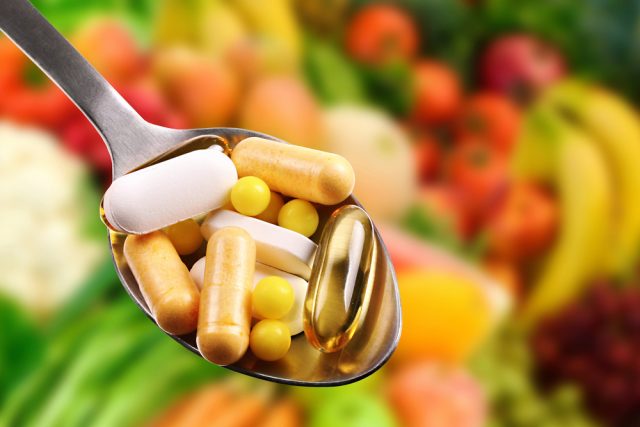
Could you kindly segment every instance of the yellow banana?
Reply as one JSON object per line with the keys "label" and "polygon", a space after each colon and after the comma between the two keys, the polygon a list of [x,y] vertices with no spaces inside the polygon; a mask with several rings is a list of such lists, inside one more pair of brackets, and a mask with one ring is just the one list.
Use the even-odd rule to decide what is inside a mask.
{"label": "yellow banana", "polygon": [[250,26],[257,34],[261,38],[280,47],[287,56],[286,60],[299,65],[302,53],[302,41],[301,32],[294,12],[294,8],[291,0],[271,0],[267,1],[251,0],[228,0],[228,4],[234,6],[239,13],[243,16]]}
{"label": "yellow banana", "polygon": [[616,192],[614,225],[610,247],[605,266],[606,273],[616,276],[624,276],[630,273],[638,258],[640,247],[640,168],[637,164],[640,160],[640,121],[631,106],[611,92],[575,81],[569,81],[560,85],[548,94],[546,100],[558,111],[566,115],[579,126],[592,136],[592,140],[602,153],[612,172],[613,182]]}
{"label": "yellow banana", "polygon": [[[529,134],[522,142],[522,149],[527,150],[526,144],[543,144],[553,148],[552,166],[546,170],[546,176],[536,175],[556,188],[561,207],[561,222],[555,244],[545,261],[522,310],[522,321],[525,326],[532,326],[536,321],[560,308],[577,296],[600,266],[601,259],[608,250],[609,233],[612,211],[612,192],[610,175],[604,159],[586,134],[557,117],[551,112],[538,110],[537,121],[544,124],[544,129],[538,129],[535,135]],[[522,177],[529,177],[526,169],[519,171],[516,165],[516,171]]]}

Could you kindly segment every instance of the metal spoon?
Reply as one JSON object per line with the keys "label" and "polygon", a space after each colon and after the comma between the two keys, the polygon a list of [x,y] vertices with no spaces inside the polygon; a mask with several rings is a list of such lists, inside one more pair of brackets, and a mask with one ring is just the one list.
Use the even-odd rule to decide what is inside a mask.
{"label": "metal spoon", "polygon": [[[251,136],[274,138],[244,129],[222,128],[179,130],[165,128],[145,122],[116,91],[27,0],[0,0],[0,29],[17,45],[60,87],[87,117],[99,132],[108,148],[113,162],[113,179],[155,161],[197,148],[219,144],[231,150],[240,141]],[[280,361],[271,363],[261,362],[248,355],[236,364],[227,367],[231,370],[258,378],[288,384],[314,386],[336,386],[356,381],[374,372],[387,361],[397,346],[401,328],[401,312],[395,274],[382,240],[376,229],[376,236],[380,250],[376,260],[376,277],[368,311],[362,324],[348,345],[341,351],[329,354],[314,349],[302,335],[293,338],[290,352]],[[123,241],[126,236],[110,231],[109,237],[114,263],[123,286],[130,296],[147,315],[152,318],[137,283],[123,257]],[[199,355],[195,342],[195,334],[185,336],[170,336],[190,350]],[[336,206],[321,209],[321,216],[326,217]],[[343,204],[359,204],[354,197],[349,197]]]}

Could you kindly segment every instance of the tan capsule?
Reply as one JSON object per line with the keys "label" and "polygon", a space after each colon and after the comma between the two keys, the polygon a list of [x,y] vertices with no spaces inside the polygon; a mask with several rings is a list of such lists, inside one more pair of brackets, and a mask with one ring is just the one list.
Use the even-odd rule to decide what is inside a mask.
{"label": "tan capsule", "polygon": [[227,365],[238,361],[245,353],[248,348],[251,317],[251,292],[255,267],[256,251],[255,243],[247,232],[237,227],[225,227],[214,233],[207,244],[205,274],[201,296],[197,336],[197,345],[204,358],[219,365]]}
{"label": "tan capsule", "polygon": [[124,245],[124,254],[130,268],[139,285],[142,295],[159,327],[170,334],[181,335],[194,331],[197,325],[199,305],[199,292],[191,277],[188,269],[182,261],[167,235],[161,231],[157,231],[144,235],[129,235],[126,239]]}
{"label": "tan capsule", "polygon": [[251,137],[240,142],[232,151],[231,158],[237,169],[239,176],[257,176],[267,183],[270,189],[285,195],[310,201],[325,205],[333,205],[341,202],[351,194],[355,183],[355,175],[352,167],[346,159],[338,155],[295,145],[285,144],[256,137]]}
{"label": "tan capsule", "polygon": [[304,332],[309,342],[315,347],[324,352],[335,352],[345,347],[351,339],[366,316],[372,291],[375,272],[376,244],[373,226],[367,214],[360,208],[354,205],[346,205],[336,210],[331,216],[324,227],[314,261],[304,306]]}

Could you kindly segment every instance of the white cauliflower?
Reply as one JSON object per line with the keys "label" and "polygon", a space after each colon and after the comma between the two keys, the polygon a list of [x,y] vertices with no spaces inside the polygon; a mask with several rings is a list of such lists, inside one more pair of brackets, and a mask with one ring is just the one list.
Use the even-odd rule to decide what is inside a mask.
{"label": "white cauliflower", "polygon": [[13,297],[40,316],[45,316],[67,299],[78,286],[82,284],[106,253],[106,244],[88,237],[83,230],[87,223],[87,215],[98,215],[98,207],[91,213],[81,186],[87,181],[87,171],[81,162],[65,152],[51,135],[37,130],[0,122],[0,292]]}

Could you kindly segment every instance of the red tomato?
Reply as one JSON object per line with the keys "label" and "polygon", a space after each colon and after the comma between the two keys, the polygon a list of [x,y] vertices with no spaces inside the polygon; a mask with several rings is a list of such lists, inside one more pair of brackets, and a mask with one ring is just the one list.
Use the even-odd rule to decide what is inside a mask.
{"label": "red tomato", "polygon": [[464,104],[461,115],[456,126],[457,136],[464,140],[473,137],[478,137],[488,141],[500,152],[508,155],[515,144],[520,130],[521,116],[518,107],[507,98],[501,95],[492,93],[479,93],[469,98]]}
{"label": "red tomato", "polygon": [[51,129],[56,128],[64,122],[75,109],[72,103],[57,86],[53,83],[7,38],[1,38],[0,46],[0,115],[17,122],[38,125]]}
{"label": "red tomato", "polygon": [[483,220],[490,207],[494,205],[506,188],[507,184],[507,167],[505,158],[494,151],[483,140],[473,139],[464,141],[457,145],[451,153],[448,164],[448,177],[452,186],[458,191],[467,212],[474,222]]}
{"label": "red tomato", "polygon": [[403,10],[398,7],[388,4],[373,4],[359,10],[348,25],[346,36],[346,49],[350,56],[356,60],[365,63],[375,65],[383,64],[395,59],[411,60],[418,50],[419,40],[418,32],[415,24],[409,15]]}
{"label": "red tomato", "polygon": [[418,139],[414,146],[414,157],[416,161],[419,180],[425,182],[434,179],[438,174],[441,157],[441,149],[438,141],[434,138],[427,135],[423,135]]}
{"label": "red tomato", "polygon": [[520,261],[539,255],[547,249],[555,237],[559,214],[557,205],[548,192],[532,183],[516,183],[510,189],[505,199],[498,207],[487,224],[490,248],[493,253],[501,258]]}
{"label": "red tomato", "polygon": [[446,122],[454,118],[458,112],[460,106],[462,94],[459,80],[457,74],[444,64],[432,61],[421,61],[414,68],[415,99],[412,114],[413,118],[419,122],[433,124]]}

